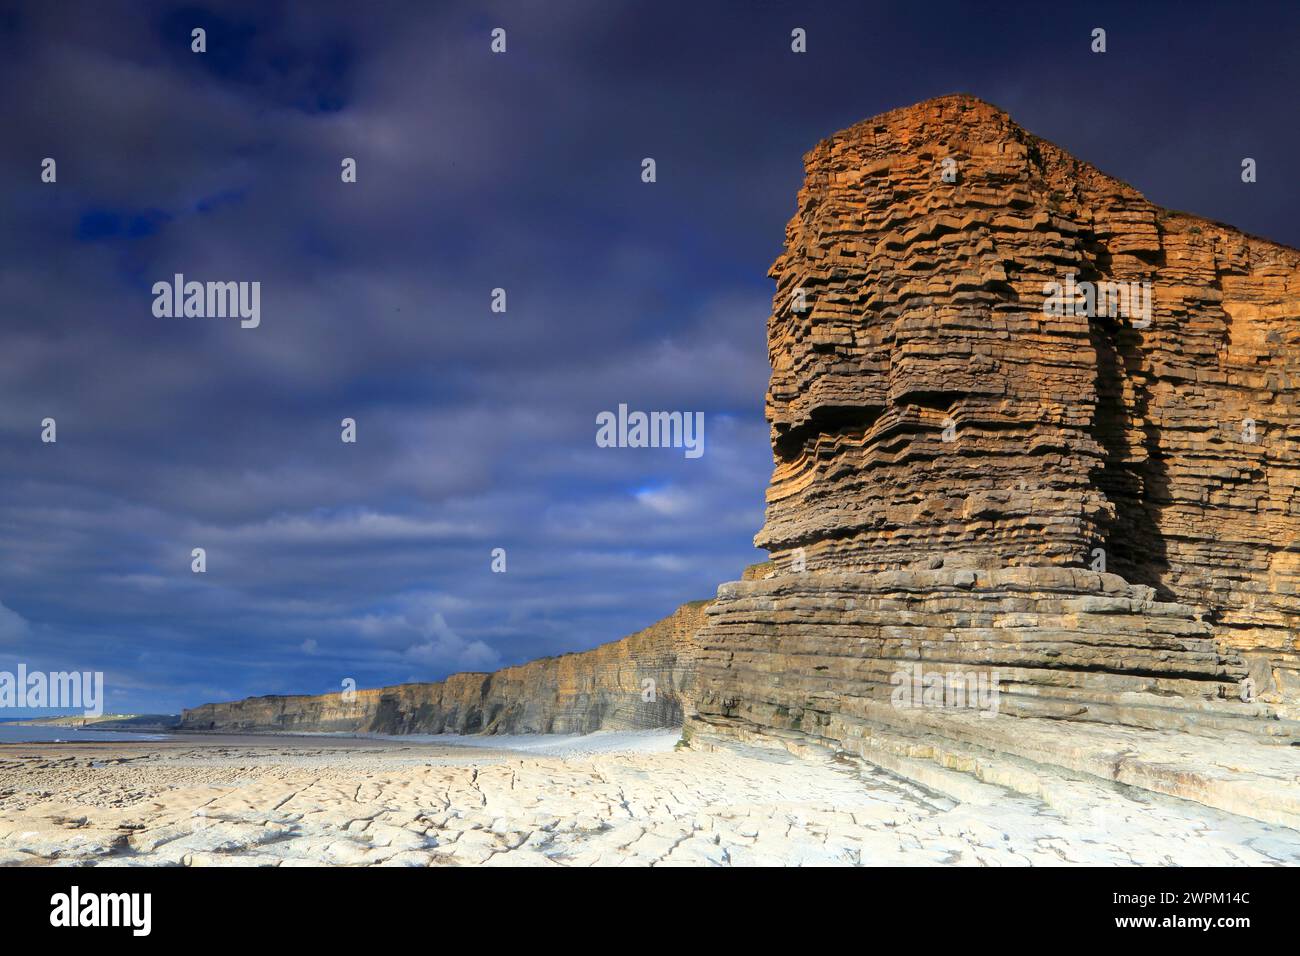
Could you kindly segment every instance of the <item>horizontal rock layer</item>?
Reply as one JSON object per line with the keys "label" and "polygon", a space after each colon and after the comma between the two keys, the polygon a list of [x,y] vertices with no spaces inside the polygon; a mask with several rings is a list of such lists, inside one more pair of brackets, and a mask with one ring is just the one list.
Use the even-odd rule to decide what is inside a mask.
{"label": "horizontal rock layer", "polygon": [[1064,769],[1192,800],[1261,820],[1300,828],[1300,748],[1284,745],[1300,740],[1300,726],[1263,701],[1242,699],[1248,670],[1240,655],[1221,652],[1209,625],[1188,605],[1157,601],[1152,587],[1129,584],[1117,575],[1057,567],[1007,569],[793,573],[723,585],[698,636],[696,703],[684,731],[692,746],[708,749],[720,740],[778,743],[797,753],[828,751],[853,754],[940,792],[961,793],[953,771],[972,773],[984,781],[1034,794],[1036,781]]}
{"label": "horizontal rock layer", "polygon": [[[963,689],[996,679],[998,694],[993,706],[979,705],[973,693],[957,704],[964,711],[992,710],[1001,715],[1102,721],[1152,729],[1238,730],[1265,735],[1289,735],[1297,725],[1242,690],[1248,671],[1240,655],[1221,653],[1208,625],[1187,605],[1157,601],[1151,587],[1131,585],[1118,576],[1079,569],[1018,567],[994,570],[793,573],[722,586],[697,640],[696,714],[743,719],[757,727],[814,732],[831,714],[910,725],[938,708],[909,691],[917,676],[939,675],[947,688],[958,677]],[[900,706],[899,687],[910,692]]]}
{"label": "horizontal rock layer", "polygon": [[475,733],[577,733],[681,726],[685,696],[692,682],[694,666],[691,638],[701,625],[707,601],[686,604],[668,617],[628,637],[587,651],[542,659],[490,673],[460,673],[436,683],[416,683],[356,691],[350,699],[339,693],[314,696],[270,696],[203,705],[183,712],[180,730],[233,733],[298,731],[400,734]]}

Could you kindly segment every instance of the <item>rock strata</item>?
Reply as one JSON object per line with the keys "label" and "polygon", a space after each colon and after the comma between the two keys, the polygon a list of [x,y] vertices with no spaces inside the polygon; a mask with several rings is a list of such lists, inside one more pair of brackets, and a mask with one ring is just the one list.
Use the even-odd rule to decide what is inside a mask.
{"label": "rock strata", "polygon": [[[1157,208],[1134,190],[1018,127],[1004,112],[969,96],[948,96],[867,120],[820,143],[805,158],[806,179],[772,275],[778,285],[767,330],[772,374],[767,402],[774,456],[765,523],[755,542],[771,551],[772,570],[760,578],[723,585],[698,638],[698,684],[686,734],[701,747],[736,738],[858,754],[919,779],[961,768],[1025,788],[1047,767],[1092,774],[1293,826],[1300,825],[1300,754],[1282,745],[1300,738],[1300,596],[1297,417],[1300,328],[1300,253],[1206,220]],[[1210,773],[1193,758],[1220,740],[1237,756]]]}
{"label": "rock strata", "polygon": [[[823,141],[805,156],[806,179],[772,274],[778,284],[768,330],[772,374],[767,404],[775,458],[765,525],[757,539],[779,565],[863,571],[937,567],[1098,566],[1203,612],[1220,649],[1244,659],[1258,694],[1293,711],[1300,694],[1300,547],[1297,375],[1300,371],[1300,252],[1146,201],[1138,191],[1023,130],[999,109],[968,96],[948,96],[866,120]],[[1150,308],[1093,309],[1081,291],[1075,308],[1044,310],[1051,286],[1068,282],[1083,290],[1146,285]]]}
{"label": "rock strata", "polygon": [[[697,706],[773,726],[798,727],[811,716],[829,709],[843,715],[865,715],[880,706],[923,711],[932,703],[911,692],[916,677],[940,676],[947,699],[952,685],[962,690],[962,701],[947,700],[945,708],[1015,715],[1098,720],[1154,729],[1198,727],[1282,734],[1290,729],[1267,703],[1241,701],[1238,685],[1247,672],[1242,659],[1219,653],[1210,628],[1190,606],[1156,601],[1152,588],[1127,584],[1120,576],[1079,569],[1014,567],[1000,570],[788,573],[761,581],[722,586],[708,625],[698,637],[701,670]],[[997,700],[975,700],[970,677],[996,679]],[[727,697],[737,687],[751,690],[733,701]]]}
{"label": "rock strata", "polygon": [[236,733],[319,732],[403,734],[442,734],[587,733],[598,730],[630,730],[681,726],[685,699],[693,680],[693,634],[702,626],[705,601],[686,604],[668,617],[635,634],[588,651],[541,659],[490,673],[459,673],[437,683],[416,683],[356,691],[350,698],[341,693],[311,696],[264,696],[226,703],[209,703],[183,712],[181,731]]}

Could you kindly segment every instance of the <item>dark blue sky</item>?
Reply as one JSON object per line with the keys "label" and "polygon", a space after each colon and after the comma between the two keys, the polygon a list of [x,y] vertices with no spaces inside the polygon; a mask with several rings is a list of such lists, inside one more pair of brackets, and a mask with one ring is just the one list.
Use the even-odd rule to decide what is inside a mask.
{"label": "dark blue sky", "polygon": [[[644,626],[764,557],[752,547],[771,461],[763,410],[771,265],[794,207],[805,150],[858,119],[948,92],[970,92],[1166,206],[1198,213],[1291,245],[1300,245],[1300,208],[1291,165],[1300,153],[1300,7],[1294,4],[1090,4],[1078,12],[1026,4],[521,2],[492,4],[6,3],[0,15],[0,168],[6,184],[0,248],[0,669],[105,670],[109,710],[171,710],[213,699],[429,679],[592,646]],[[193,279],[261,282],[262,326],[246,330],[233,320],[154,318],[150,286],[178,271]],[[705,455],[690,461],[678,450],[596,448],[595,415],[618,406],[705,412]],[[339,442],[341,418],[358,420],[358,444]],[[357,158],[359,182],[340,183],[341,158]],[[58,444],[39,442],[43,418],[58,420]],[[1090,53],[1090,30],[1107,29],[1108,53]],[[207,549],[208,573],[190,572],[191,548]],[[1240,183],[1244,156],[1258,160],[1259,182]],[[40,183],[42,158],[57,159],[58,183]],[[507,289],[507,314],[488,310],[492,288]],[[490,53],[489,32],[507,29],[507,54]],[[207,29],[207,54],[190,52],[192,28]],[[508,573],[490,573],[490,552],[506,548]],[[792,28],[807,30],[808,53],[790,52]],[[640,161],[656,158],[658,182],[641,183]]]}

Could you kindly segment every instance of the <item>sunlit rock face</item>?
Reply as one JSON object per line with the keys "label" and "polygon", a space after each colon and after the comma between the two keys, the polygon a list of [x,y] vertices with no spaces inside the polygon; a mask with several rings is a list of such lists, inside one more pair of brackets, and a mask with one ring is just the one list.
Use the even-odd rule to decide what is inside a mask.
{"label": "sunlit rock face", "polygon": [[435,683],[417,683],[313,696],[268,696],[200,706],[183,712],[182,731],[237,733],[326,732],[402,734],[439,734],[587,733],[598,730],[630,730],[675,727],[683,723],[685,703],[694,681],[693,636],[701,628],[706,602],[693,602],[640,632],[585,652],[545,658],[490,673],[463,673]]}
{"label": "sunlit rock face", "polygon": [[[1142,662],[1154,649],[1141,622],[1127,621],[1117,632],[1133,653],[1079,659],[1079,649],[1101,646],[1070,631],[1035,640],[1028,664],[1052,674],[1052,686],[1082,685],[1104,673],[1141,682],[1171,669],[1201,685],[1172,692],[1177,699],[1214,698],[1239,713],[1243,695],[1295,716],[1300,689],[1297,641],[1300,571],[1296,378],[1300,354],[1300,253],[1195,217],[1158,208],[1133,189],[1020,128],[1001,110],[970,97],[950,95],[864,121],[820,143],[805,156],[806,178],[772,275],[777,285],[768,333],[772,374],[767,404],[775,459],[765,524],[757,538],[783,573],[1056,569],[1104,570],[1132,589],[1106,591],[1130,601],[1181,606],[1177,615],[1197,623],[1194,647],[1159,647],[1168,667]],[[1011,663],[996,647],[925,650],[884,637],[868,655]],[[800,640],[842,653],[842,636],[817,638],[781,630],[771,650],[794,654]],[[899,631],[897,641],[941,639],[953,620],[934,620],[935,635]],[[954,601],[953,614],[975,614],[982,604]],[[785,660],[782,669],[804,674],[803,661]],[[734,621],[730,608],[718,606],[715,621]],[[1220,657],[1214,665],[1200,657],[1208,646]],[[1055,577],[1042,593],[1063,595]],[[1089,582],[1077,596],[1099,593]]]}

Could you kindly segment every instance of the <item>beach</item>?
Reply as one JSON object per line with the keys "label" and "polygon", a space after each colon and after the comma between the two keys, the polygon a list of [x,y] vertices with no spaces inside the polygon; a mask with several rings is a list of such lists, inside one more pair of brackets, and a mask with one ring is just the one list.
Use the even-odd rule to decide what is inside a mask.
{"label": "beach", "polygon": [[1241,818],[1178,799],[1067,775],[1045,780],[1037,798],[973,781],[958,793],[940,793],[847,757],[795,757],[782,750],[745,746],[706,750],[678,747],[678,730],[562,736],[466,737],[223,736],[177,735],[161,740],[7,744],[0,747],[0,863],[7,865],[175,866],[686,865],[1285,865],[1300,862],[1300,832]]}

